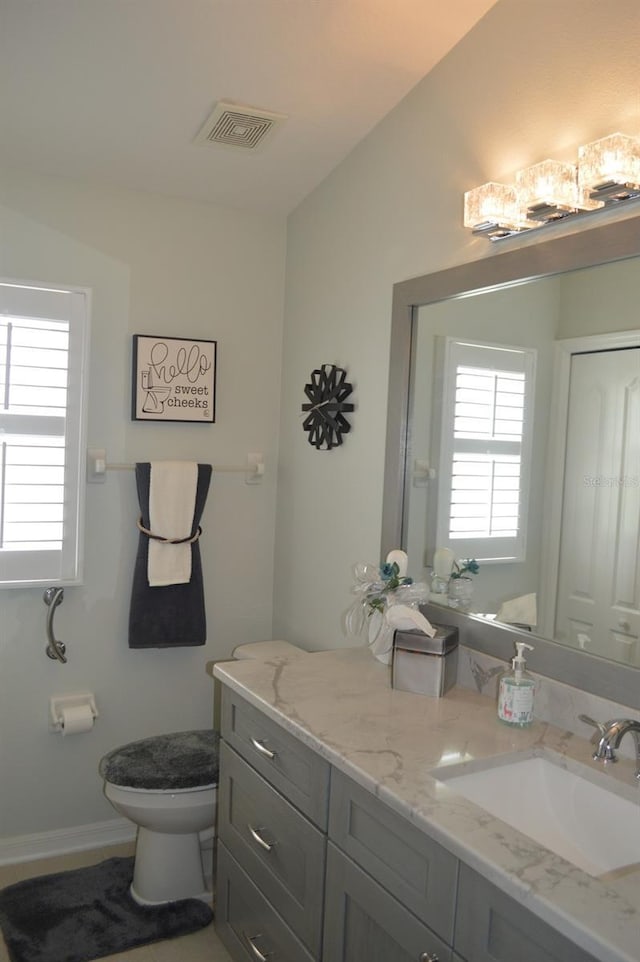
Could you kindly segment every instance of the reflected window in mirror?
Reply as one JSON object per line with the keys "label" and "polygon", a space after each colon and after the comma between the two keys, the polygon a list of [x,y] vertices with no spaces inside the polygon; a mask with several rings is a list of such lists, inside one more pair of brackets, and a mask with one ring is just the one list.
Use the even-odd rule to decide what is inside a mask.
{"label": "reflected window in mirror", "polygon": [[[426,570],[422,577],[428,581],[436,547],[449,547],[458,559],[475,558],[482,566],[474,581],[473,612],[495,615],[507,600],[533,593],[540,597],[540,570],[542,562],[542,530],[540,522],[544,508],[546,467],[558,298],[557,278],[550,279],[422,307],[414,315],[412,371],[410,381],[408,459],[427,461],[435,470],[436,478],[423,486],[409,481],[404,500],[403,534],[412,571]],[[513,494],[513,504],[500,506],[507,511],[518,510],[518,534],[505,537],[477,538],[450,537],[451,487],[458,482],[453,473],[454,455],[485,457],[484,469],[492,471],[496,457],[521,459],[521,474],[515,494],[503,490],[504,500]],[[453,438],[457,366],[525,376],[526,393],[522,395],[522,440],[489,425],[475,438]],[[485,491],[488,495],[499,482],[511,485],[519,479],[487,477]],[[478,476],[459,480],[479,492]],[[516,469],[518,460],[502,461],[501,470]],[[488,361],[482,356],[496,352],[500,358]],[[501,508],[489,504],[494,514]],[[493,406],[486,417],[493,420]],[[449,360],[444,359],[448,345]]]}
{"label": "reflected window in mirror", "polygon": [[533,409],[536,350],[440,337],[435,349],[442,357],[443,382],[441,404],[434,403],[434,414],[441,417],[441,438],[439,448],[435,547],[449,547],[458,558],[473,558],[484,563],[522,562],[526,549],[526,505],[534,422]]}

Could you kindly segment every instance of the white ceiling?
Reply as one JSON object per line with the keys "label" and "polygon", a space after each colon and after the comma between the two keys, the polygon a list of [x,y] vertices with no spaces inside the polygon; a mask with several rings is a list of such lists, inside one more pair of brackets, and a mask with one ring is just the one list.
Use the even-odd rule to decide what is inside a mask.
{"label": "white ceiling", "polygon": [[[0,0],[0,164],[91,182],[145,190],[250,209],[286,213],[293,209],[469,30],[496,0]],[[194,145],[194,138],[217,101],[221,99],[286,114],[289,118],[259,150],[241,152],[226,147]]]}

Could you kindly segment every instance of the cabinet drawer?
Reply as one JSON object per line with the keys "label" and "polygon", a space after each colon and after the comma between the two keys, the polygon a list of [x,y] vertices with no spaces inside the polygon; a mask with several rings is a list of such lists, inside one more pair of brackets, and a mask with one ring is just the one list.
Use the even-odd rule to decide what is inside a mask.
{"label": "cabinet drawer", "polygon": [[313,962],[313,958],[281,919],[223,845],[219,843],[217,866],[217,890],[215,920],[216,930],[235,962],[260,962],[263,958],[278,960],[282,962]]}
{"label": "cabinet drawer", "polygon": [[455,950],[470,962],[566,962],[597,962],[596,958],[584,951],[465,865],[460,865],[460,871],[454,945]]}
{"label": "cabinet drawer", "polygon": [[413,825],[387,807],[384,803],[335,769],[332,776],[329,824],[329,837],[358,864],[386,888],[448,943],[452,944],[457,880],[457,859]]}
{"label": "cabinet drawer", "polygon": [[288,924],[314,954],[319,954],[321,938],[326,837],[293,807],[227,745],[222,741],[218,805],[218,830],[219,838]]}
{"label": "cabinet drawer", "polygon": [[451,962],[451,950],[431,930],[408,911],[387,892],[340,852],[330,842],[327,857],[327,895],[326,899],[323,962],[422,962],[436,961]]}
{"label": "cabinet drawer", "polygon": [[223,738],[290,801],[321,828],[326,830],[327,818],[329,775],[329,764],[287,732],[225,687],[223,689],[221,726]]}

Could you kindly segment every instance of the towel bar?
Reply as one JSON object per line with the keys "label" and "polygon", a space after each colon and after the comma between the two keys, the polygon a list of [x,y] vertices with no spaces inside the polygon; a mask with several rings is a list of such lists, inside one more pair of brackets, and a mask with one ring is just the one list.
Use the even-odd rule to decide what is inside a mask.
{"label": "towel bar", "polygon": [[[89,449],[87,456],[87,480],[91,483],[98,483],[103,482],[107,471],[127,471],[136,469],[134,463],[122,463],[108,462],[106,458],[106,451],[102,449]],[[245,464],[241,465],[213,466],[213,473],[242,473],[246,475],[245,482],[251,484],[260,483],[264,474],[265,465],[262,453],[249,453]]]}

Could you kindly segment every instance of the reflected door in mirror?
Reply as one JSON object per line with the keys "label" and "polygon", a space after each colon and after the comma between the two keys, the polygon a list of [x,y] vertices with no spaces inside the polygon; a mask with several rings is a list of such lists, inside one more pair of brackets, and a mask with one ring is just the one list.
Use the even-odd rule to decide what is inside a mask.
{"label": "reflected door in mirror", "polygon": [[640,350],[635,348],[574,355],[571,370],[561,546],[555,635],[559,640],[591,653],[640,667]]}

